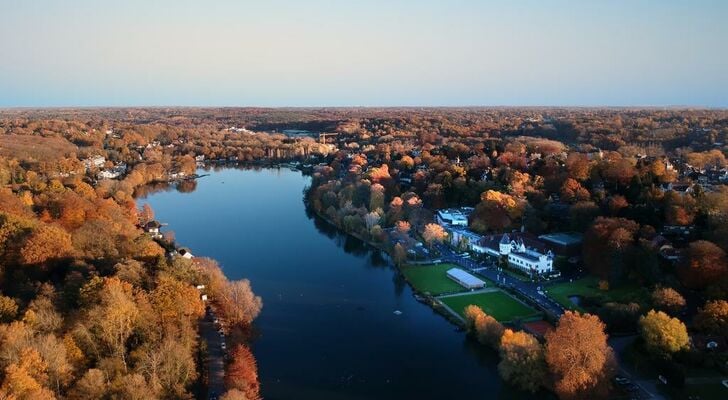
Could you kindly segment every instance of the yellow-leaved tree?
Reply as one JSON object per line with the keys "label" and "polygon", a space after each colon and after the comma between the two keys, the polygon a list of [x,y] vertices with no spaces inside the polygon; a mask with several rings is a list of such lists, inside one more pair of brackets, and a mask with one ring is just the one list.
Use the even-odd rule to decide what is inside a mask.
{"label": "yellow-leaved tree", "polygon": [[665,313],[660,311],[651,310],[646,315],[641,317],[639,321],[642,336],[645,342],[647,349],[652,353],[661,357],[668,358],[678,351],[689,348],[689,338],[686,327],[679,319],[671,317]]}

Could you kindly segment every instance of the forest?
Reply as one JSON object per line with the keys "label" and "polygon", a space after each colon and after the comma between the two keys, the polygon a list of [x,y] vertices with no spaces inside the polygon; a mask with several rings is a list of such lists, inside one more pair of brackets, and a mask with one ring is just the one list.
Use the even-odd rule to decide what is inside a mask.
{"label": "forest", "polygon": [[[100,108],[92,109],[0,109],[0,397],[11,399],[62,398],[148,399],[201,397],[206,395],[205,348],[197,327],[208,308],[217,314],[232,346],[226,366],[226,400],[260,398],[255,359],[249,348],[252,325],[264,304],[247,281],[229,281],[213,259],[179,257],[172,233],[159,238],[144,229],[154,218],[154,210],[138,207],[134,197],[154,183],[192,184],[198,167],[213,165],[261,165],[293,161],[313,177],[304,199],[312,210],[340,229],[388,250],[398,264],[405,263],[418,237],[429,244],[444,241],[444,234],[433,225],[433,211],[448,207],[474,207],[467,226],[479,235],[517,231],[539,234],[560,231],[583,232],[584,242],[576,264],[599,282],[601,294],[588,299],[582,311],[567,311],[542,340],[494,320],[477,307],[467,309],[468,327],[474,338],[500,355],[499,373],[507,382],[529,391],[545,388],[565,399],[609,396],[615,371],[614,355],[606,340],[609,333],[638,332],[634,356],[673,377],[692,367],[725,370],[728,355],[728,111],[691,109],[547,108],[332,108],[320,109],[210,108]],[[609,294],[630,284],[643,289],[633,297],[616,300]],[[696,342],[716,342],[716,350],[697,347]],[[394,244],[389,239],[393,233],[410,239]],[[559,266],[566,273],[578,267],[566,262]],[[303,130],[309,135],[288,135],[286,130]]]}

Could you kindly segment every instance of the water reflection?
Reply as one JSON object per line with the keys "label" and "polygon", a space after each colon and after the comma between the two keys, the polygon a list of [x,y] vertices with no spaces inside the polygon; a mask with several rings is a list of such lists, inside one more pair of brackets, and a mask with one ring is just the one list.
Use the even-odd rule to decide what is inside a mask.
{"label": "water reflection", "polygon": [[255,324],[259,334],[252,347],[258,363],[263,395],[267,399],[353,399],[534,398],[502,384],[497,373],[497,355],[474,343],[429,307],[416,301],[411,291],[385,254],[306,212],[301,193],[310,180],[299,173],[288,170],[210,168],[200,173],[210,173],[184,194],[171,185],[156,185],[143,193],[161,222],[166,222],[177,234],[177,240],[198,255],[216,258],[231,279],[249,278],[256,293],[263,297],[263,311]]}

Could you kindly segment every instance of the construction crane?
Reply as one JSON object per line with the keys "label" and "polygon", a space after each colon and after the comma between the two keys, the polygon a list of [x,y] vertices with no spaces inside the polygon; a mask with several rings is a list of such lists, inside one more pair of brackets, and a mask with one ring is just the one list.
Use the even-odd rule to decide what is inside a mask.
{"label": "construction crane", "polygon": [[336,136],[339,134],[337,133],[321,133],[320,132],[319,137],[321,144],[326,144],[326,137],[329,136]]}

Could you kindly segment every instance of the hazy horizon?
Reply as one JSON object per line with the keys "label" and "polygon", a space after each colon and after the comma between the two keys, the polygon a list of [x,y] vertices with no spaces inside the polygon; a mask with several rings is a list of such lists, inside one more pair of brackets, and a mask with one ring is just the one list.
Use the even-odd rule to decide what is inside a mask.
{"label": "hazy horizon", "polygon": [[5,0],[0,5],[0,107],[283,107],[589,107],[728,108],[728,55],[723,51],[728,34],[728,3],[717,1],[640,1],[584,2],[568,1],[540,2],[434,1],[376,0],[367,2],[314,0],[218,1],[208,5],[193,1],[116,2],[81,0],[70,2]]}

